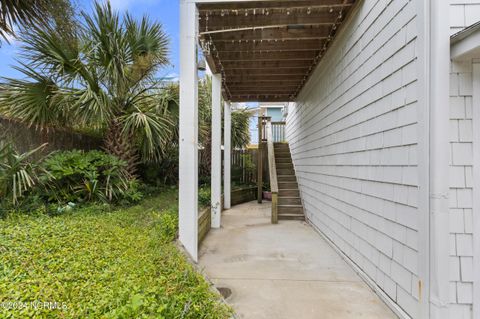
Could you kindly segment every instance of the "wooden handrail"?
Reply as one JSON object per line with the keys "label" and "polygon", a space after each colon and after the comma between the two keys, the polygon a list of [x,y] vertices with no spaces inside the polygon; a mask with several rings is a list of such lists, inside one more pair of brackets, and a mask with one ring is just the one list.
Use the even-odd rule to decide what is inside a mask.
{"label": "wooden handrail", "polygon": [[268,119],[265,127],[267,139],[268,161],[270,180],[270,187],[272,195],[272,207],[271,222],[274,224],[278,223],[278,212],[277,208],[278,200],[278,186],[276,166],[275,160],[274,145],[272,130],[272,124],[270,119]]}

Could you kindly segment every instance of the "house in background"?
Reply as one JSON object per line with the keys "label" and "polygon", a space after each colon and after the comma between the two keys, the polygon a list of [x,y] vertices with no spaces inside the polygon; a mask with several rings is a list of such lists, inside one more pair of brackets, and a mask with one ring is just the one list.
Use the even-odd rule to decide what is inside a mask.
{"label": "house in background", "polygon": [[[197,106],[189,94],[195,90],[196,48],[201,45],[218,85],[215,92],[229,102],[289,103],[286,121],[286,134],[306,220],[326,238],[400,318],[480,319],[480,32],[476,24],[480,19],[480,0],[368,0],[236,1],[182,0],[181,7],[184,25],[182,35],[181,110],[181,158],[196,152],[195,130],[190,125],[197,120],[191,111]],[[194,174],[197,163],[181,162],[180,166],[186,173],[180,180],[180,239],[195,260],[197,247],[195,227],[196,182],[186,174]],[[219,226],[221,216],[216,215]]]}
{"label": "house in background", "polygon": [[288,103],[260,103],[255,107],[251,107],[250,109],[252,116],[250,120],[250,128],[251,146],[258,145],[258,117],[261,116],[270,117],[273,122],[281,122],[285,121],[287,107]]}
{"label": "house in background", "polygon": [[270,102],[272,103],[267,103],[263,102],[265,103],[259,103],[260,114],[263,116],[270,117],[273,123],[274,122],[280,122],[285,120],[284,110],[285,110],[288,103],[278,103]]}

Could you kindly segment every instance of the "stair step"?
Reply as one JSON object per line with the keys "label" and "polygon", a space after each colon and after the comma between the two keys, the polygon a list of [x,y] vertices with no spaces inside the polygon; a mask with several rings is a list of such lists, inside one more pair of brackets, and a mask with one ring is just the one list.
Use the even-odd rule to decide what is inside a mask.
{"label": "stair step", "polygon": [[305,219],[304,215],[290,214],[285,214],[283,215],[278,215],[278,219],[281,220],[292,220],[305,221]]}
{"label": "stair step", "polygon": [[292,163],[292,162],[291,158],[283,157],[285,158],[280,158],[276,157],[275,160],[277,165],[281,163]]}
{"label": "stair step", "polygon": [[303,209],[302,205],[278,205],[277,207],[278,215],[283,215],[287,214],[291,215],[295,214],[304,216],[303,215]]}
{"label": "stair step", "polygon": [[302,205],[301,199],[298,197],[288,197],[284,196],[286,197],[279,197],[278,200],[278,205]]}
{"label": "stair step", "polygon": [[285,168],[287,169],[281,168],[277,168],[277,175],[295,175],[295,170],[294,172],[293,168]]}
{"label": "stair step", "polygon": [[294,182],[278,182],[278,188],[281,189],[298,189],[298,185],[296,181]]}
{"label": "stair step", "polygon": [[293,169],[293,164],[291,163],[276,163],[276,168],[279,169]]}
{"label": "stair step", "polygon": [[275,157],[282,158],[291,158],[291,153],[289,151],[279,150],[275,150]]}
{"label": "stair step", "polygon": [[294,175],[277,175],[277,178],[278,182],[296,182],[296,176]]}
{"label": "stair step", "polygon": [[281,197],[300,197],[300,193],[298,189],[279,189],[278,196]]}

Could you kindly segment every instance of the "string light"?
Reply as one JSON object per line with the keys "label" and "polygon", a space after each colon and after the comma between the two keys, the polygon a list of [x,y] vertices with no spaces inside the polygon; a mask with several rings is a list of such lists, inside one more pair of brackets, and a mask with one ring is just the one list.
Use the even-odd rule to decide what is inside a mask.
{"label": "string light", "polygon": [[[270,15],[270,11],[275,12],[291,15],[292,12],[304,12],[308,15],[312,15],[312,8],[327,8],[329,13],[334,13],[334,7],[340,7],[337,17],[332,25],[329,33],[321,49],[313,60],[313,64],[308,69],[307,73],[293,95],[291,95],[292,98],[297,95],[299,91],[307,80],[314,67],[324,55],[333,39],[337,30],[337,26],[343,18],[344,8],[352,5],[348,4],[339,4],[337,5],[323,5],[303,7],[273,8],[262,8],[258,9],[259,13],[266,16]],[[217,58],[222,75],[222,82],[227,83],[226,78],[225,70],[219,58],[220,57],[219,52],[216,48],[210,34],[210,40],[206,42],[203,38],[200,42],[201,47],[208,56],[214,50],[214,55]],[[239,16],[239,10],[212,10],[215,12],[219,12],[222,18],[230,13]],[[208,32],[209,28],[209,19],[210,11],[205,11],[205,32]],[[256,17],[257,13],[257,8],[252,8],[248,9],[244,9],[244,15],[247,16],[251,13]],[[264,27],[252,27],[252,30],[264,30]],[[269,53],[271,50],[264,51],[260,49],[260,54]],[[231,94],[226,86],[224,87],[230,97],[231,97]],[[255,39],[251,39],[254,45],[257,43]],[[263,43],[263,39],[258,39],[259,43]],[[242,40],[238,40],[238,44],[242,44]],[[276,44],[279,39],[273,39]],[[244,43],[249,43],[249,40],[245,40]],[[248,50],[244,51],[238,51],[241,52],[251,52]],[[267,42],[270,43],[272,39],[268,39]],[[234,44],[236,40],[232,40],[232,44]],[[215,27],[214,29],[211,33],[215,33]],[[280,39],[284,42],[285,42],[285,39]],[[297,40],[301,40],[298,37]],[[261,95],[257,95],[258,98]],[[278,95],[273,96],[278,97]]]}

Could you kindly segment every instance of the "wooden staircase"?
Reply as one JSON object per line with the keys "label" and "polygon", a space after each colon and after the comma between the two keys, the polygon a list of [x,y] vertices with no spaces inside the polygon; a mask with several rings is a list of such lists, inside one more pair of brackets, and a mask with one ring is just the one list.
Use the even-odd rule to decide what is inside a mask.
{"label": "wooden staircase", "polygon": [[277,207],[278,217],[279,220],[305,220],[305,218],[294,168],[293,165],[290,150],[288,143],[274,143],[275,160],[278,183],[278,203]]}

